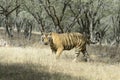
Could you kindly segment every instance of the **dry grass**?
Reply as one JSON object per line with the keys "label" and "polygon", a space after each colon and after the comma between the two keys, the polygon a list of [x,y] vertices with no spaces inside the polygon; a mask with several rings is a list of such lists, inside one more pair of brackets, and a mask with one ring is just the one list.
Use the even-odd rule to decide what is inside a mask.
{"label": "dry grass", "polygon": [[[0,50],[0,80],[37,80],[119,80],[120,78],[120,64],[114,64],[114,65],[97,62],[87,62],[89,63],[84,62],[80,61],[82,62],[76,63],[72,62],[72,59],[65,59],[65,54],[62,55],[60,60],[56,60],[54,57],[54,56],[55,55],[50,53],[50,49],[46,49],[44,48],[42,49],[29,47],[27,48],[13,47],[15,48],[7,48],[1,47]],[[71,54],[67,54],[70,56],[71,56]]]}
{"label": "dry grass", "polygon": [[[39,35],[33,34],[32,38],[33,39],[29,41],[24,39],[22,36],[17,37],[15,34],[15,37],[12,39],[10,39],[4,36],[4,31],[1,31],[0,39],[1,38],[3,38],[12,44],[12,46],[10,47],[0,47],[0,80],[120,80],[120,63],[119,65],[120,59],[119,60],[120,54],[120,48],[104,46],[88,46],[87,48],[92,60],[91,62],[87,62],[81,61],[77,63],[73,62],[72,61],[74,57],[74,50],[68,51],[64,51],[59,60],[56,60],[55,58],[55,54],[52,54],[50,49],[47,47],[40,45],[39,40]],[[80,58],[82,56],[81,54]]]}

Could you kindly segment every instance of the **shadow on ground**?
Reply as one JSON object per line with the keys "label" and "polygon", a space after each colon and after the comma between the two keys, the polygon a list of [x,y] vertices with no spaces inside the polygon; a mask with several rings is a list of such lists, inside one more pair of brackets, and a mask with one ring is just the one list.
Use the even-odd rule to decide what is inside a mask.
{"label": "shadow on ground", "polygon": [[48,68],[43,66],[38,65],[36,66],[37,65],[27,64],[11,64],[13,65],[9,64],[11,65],[7,64],[0,64],[0,80],[88,80],[83,77],[74,77],[70,75],[65,74],[56,72],[49,72]]}

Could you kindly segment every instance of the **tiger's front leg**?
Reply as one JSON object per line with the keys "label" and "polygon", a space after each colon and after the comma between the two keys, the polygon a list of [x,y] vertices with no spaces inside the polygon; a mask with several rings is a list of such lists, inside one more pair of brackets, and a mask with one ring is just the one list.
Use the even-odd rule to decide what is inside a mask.
{"label": "tiger's front leg", "polygon": [[59,58],[63,50],[63,47],[61,47],[57,49],[56,55],[56,59],[60,59]]}

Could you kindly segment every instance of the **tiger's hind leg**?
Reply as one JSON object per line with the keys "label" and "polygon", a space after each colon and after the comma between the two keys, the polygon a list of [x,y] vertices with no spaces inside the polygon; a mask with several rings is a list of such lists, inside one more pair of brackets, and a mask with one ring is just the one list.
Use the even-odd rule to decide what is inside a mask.
{"label": "tiger's hind leg", "polygon": [[85,49],[83,52],[82,50],[83,56],[85,61],[88,62],[90,61],[90,58],[88,53]]}
{"label": "tiger's hind leg", "polygon": [[75,57],[73,61],[74,62],[78,62],[78,58],[80,54],[80,53],[79,49],[75,49]]}

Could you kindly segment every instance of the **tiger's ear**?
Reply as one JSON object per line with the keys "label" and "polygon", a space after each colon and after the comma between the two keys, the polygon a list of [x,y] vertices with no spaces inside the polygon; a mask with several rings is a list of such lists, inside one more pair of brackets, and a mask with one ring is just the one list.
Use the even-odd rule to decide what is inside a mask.
{"label": "tiger's ear", "polygon": [[52,32],[49,32],[51,33],[47,34],[51,36],[52,34]]}
{"label": "tiger's ear", "polygon": [[51,31],[48,35],[49,41],[52,42],[53,41],[52,37],[52,33]]}

